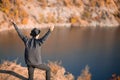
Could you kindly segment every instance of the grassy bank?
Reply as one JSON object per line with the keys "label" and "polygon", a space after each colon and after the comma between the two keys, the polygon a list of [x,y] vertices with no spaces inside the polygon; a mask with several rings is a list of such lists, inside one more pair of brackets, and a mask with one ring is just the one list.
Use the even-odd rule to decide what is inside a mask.
{"label": "grassy bank", "polygon": [[[28,74],[27,67],[23,67],[19,64],[16,64],[16,62],[5,61],[1,64],[0,65],[0,80],[27,80],[28,76]],[[75,80],[74,76],[70,73],[66,71],[64,67],[62,67],[60,63],[56,62],[50,62],[47,64],[51,69],[51,80]],[[89,68],[87,67],[84,69],[83,70],[81,74],[81,76],[79,76],[77,80],[91,80],[91,74],[89,72]],[[45,71],[39,70],[40,69],[35,69],[34,76],[35,74],[34,79],[35,80],[45,80]]]}
{"label": "grassy bank", "polygon": [[[28,76],[28,72],[27,67],[24,67],[19,64],[16,63],[16,61],[3,61],[2,65],[1,63],[0,66],[0,80],[27,80]],[[70,73],[67,71],[65,69],[62,65],[61,67],[61,63],[56,61],[57,62],[48,62],[48,64],[47,64],[51,69],[51,80],[75,80],[75,78],[72,73]],[[77,77],[77,80],[92,80],[92,75],[89,71],[89,67],[87,66],[81,71],[80,76]],[[39,70],[40,69],[35,69],[34,76],[34,80],[46,80],[45,77],[45,71]],[[114,74],[107,80],[120,80],[120,76],[115,74]]]}

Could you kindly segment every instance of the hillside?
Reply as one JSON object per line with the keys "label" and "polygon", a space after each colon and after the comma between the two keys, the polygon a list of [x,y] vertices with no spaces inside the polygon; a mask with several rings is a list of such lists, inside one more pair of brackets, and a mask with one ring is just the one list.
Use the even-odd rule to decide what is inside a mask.
{"label": "hillside", "polygon": [[120,1],[118,0],[0,0],[0,30],[10,29],[12,28],[10,22],[9,24],[9,19],[14,19],[21,28],[41,27],[47,27],[47,24],[52,23],[56,25],[57,26],[66,26],[70,27],[72,24],[72,26],[85,27],[92,26],[97,27],[95,26],[108,27],[112,27],[119,26],[120,24]]}
{"label": "hillside", "polygon": [[[27,67],[23,67],[19,64],[16,64],[16,62],[5,61],[1,64],[0,65],[0,80],[27,80],[28,74],[27,75],[28,70],[27,72]],[[74,76],[70,73],[65,70],[66,69],[59,64],[61,63],[55,62],[49,62],[48,65],[51,69],[51,80],[74,80]],[[81,74],[81,76],[79,76],[77,80],[91,80],[91,74],[90,74],[88,66],[86,66],[85,70],[84,68]],[[45,80],[45,72],[41,70],[37,69],[35,69],[34,75],[34,79],[37,80]]]}

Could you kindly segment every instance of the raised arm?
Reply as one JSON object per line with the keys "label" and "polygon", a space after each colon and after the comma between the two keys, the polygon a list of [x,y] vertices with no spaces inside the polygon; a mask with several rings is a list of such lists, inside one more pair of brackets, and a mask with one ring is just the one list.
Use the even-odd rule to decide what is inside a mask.
{"label": "raised arm", "polygon": [[53,31],[54,27],[54,25],[51,25],[49,30],[47,32],[43,37],[39,39],[41,43],[42,42],[43,43],[47,38],[52,31]]}
{"label": "raised arm", "polygon": [[19,36],[25,43],[27,39],[22,33],[17,26],[12,20],[11,22],[13,25]]}

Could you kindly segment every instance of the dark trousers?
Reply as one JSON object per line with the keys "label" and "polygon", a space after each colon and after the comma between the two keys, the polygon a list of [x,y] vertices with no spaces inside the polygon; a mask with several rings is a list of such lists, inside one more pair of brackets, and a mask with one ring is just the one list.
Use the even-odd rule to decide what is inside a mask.
{"label": "dark trousers", "polygon": [[46,80],[50,80],[50,69],[47,65],[41,64],[39,65],[28,65],[28,76],[29,76],[28,80],[33,80],[34,74],[34,69],[37,68],[43,70],[47,71],[46,72]]}

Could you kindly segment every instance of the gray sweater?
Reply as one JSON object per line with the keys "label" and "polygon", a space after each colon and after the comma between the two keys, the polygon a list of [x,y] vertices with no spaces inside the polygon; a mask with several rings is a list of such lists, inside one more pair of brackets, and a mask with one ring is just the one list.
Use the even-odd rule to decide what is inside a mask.
{"label": "gray sweater", "polygon": [[42,64],[41,53],[41,47],[42,43],[46,40],[51,31],[50,32],[50,28],[48,31],[43,37],[39,39],[35,39],[34,37],[30,38],[30,39],[23,35],[21,31],[18,29],[17,25],[13,23],[14,27],[17,32],[19,36],[22,40],[24,42],[25,48],[25,61],[27,65],[37,65]]}

